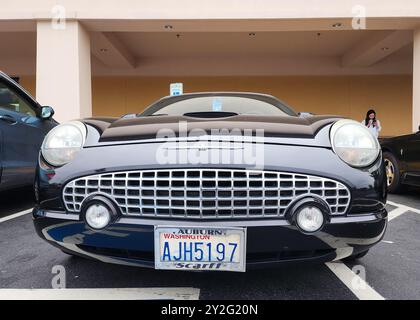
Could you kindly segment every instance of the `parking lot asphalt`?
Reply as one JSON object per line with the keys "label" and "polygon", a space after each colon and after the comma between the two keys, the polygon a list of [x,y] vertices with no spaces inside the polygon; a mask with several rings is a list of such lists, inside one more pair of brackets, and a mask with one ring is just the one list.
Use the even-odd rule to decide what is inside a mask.
{"label": "parking lot asphalt", "polygon": [[403,195],[390,195],[388,209],[390,213],[390,220],[387,232],[382,242],[372,249],[367,256],[352,264],[337,263],[309,265],[304,264],[264,270],[254,270],[243,273],[197,273],[161,271],[107,264],[69,256],[38,238],[33,228],[31,215],[26,212],[33,206],[32,190],[24,189],[0,194],[0,298],[21,298],[28,294],[41,294],[42,290],[36,291],[26,289],[51,289],[55,274],[52,269],[56,266],[63,266],[66,274],[66,285],[68,293],[78,289],[99,289],[90,293],[90,298],[101,297],[113,288],[120,293],[125,289],[131,288],[124,297],[129,299],[144,298],[233,299],[285,299],[289,300],[302,299],[420,299],[420,191],[412,189]]}

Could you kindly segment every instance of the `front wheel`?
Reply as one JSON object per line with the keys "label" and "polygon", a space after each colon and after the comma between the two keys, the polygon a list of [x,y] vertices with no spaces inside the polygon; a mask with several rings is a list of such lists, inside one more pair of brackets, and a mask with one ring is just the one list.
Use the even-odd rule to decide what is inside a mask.
{"label": "front wheel", "polygon": [[388,191],[391,193],[396,193],[402,190],[401,182],[401,178],[400,171],[397,160],[393,154],[389,152],[384,152],[383,155],[385,166],[387,182]]}

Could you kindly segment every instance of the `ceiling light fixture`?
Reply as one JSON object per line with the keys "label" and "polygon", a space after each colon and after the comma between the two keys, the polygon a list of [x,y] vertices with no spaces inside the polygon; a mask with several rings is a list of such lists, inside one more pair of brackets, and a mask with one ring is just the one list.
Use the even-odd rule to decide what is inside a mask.
{"label": "ceiling light fixture", "polygon": [[168,30],[174,29],[173,28],[173,26],[168,24],[169,25],[165,25],[164,28]]}
{"label": "ceiling light fixture", "polygon": [[339,22],[335,23],[331,26],[334,28],[339,28],[343,26],[343,24]]}
{"label": "ceiling light fixture", "polygon": [[249,36],[255,36],[257,34],[255,32],[251,32],[250,31]]}

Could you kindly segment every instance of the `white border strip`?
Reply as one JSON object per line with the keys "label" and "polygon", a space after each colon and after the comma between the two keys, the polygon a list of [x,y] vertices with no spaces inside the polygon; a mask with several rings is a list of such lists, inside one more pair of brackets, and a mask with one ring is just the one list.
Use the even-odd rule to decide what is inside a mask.
{"label": "white border strip", "polygon": [[199,300],[200,289],[194,288],[102,288],[100,289],[0,289],[0,301],[3,300]]}
{"label": "white border strip", "polygon": [[397,206],[396,207],[407,209],[405,210],[410,211],[420,214],[420,210],[412,207],[397,203],[396,203],[392,201],[387,201],[387,204],[389,204],[393,206]]}
{"label": "white border strip", "polygon": [[388,221],[390,221],[407,212],[410,210],[403,207],[399,207],[389,212],[388,213]]}
{"label": "white border strip", "polygon": [[[352,292],[359,300],[385,300],[385,298],[376,291],[364,280],[356,274],[348,267],[344,263],[340,262],[329,262],[325,264]],[[357,282],[357,286],[353,284]]]}
{"label": "white border strip", "polygon": [[7,217],[0,218],[0,223],[6,222],[6,221],[14,219],[24,215],[28,214],[32,212],[33,208],[31,208],[11,215],[5,216]]}

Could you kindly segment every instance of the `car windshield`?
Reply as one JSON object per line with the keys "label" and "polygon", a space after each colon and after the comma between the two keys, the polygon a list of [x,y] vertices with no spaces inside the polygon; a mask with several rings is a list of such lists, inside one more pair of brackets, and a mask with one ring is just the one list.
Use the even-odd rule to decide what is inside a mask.
{"label": "car windshield", "polygon": [[143,116],[156,115],[182,115],[190,113],[195,113],[222,112],[233,113],[243,115],[259,115],[296,116],[294,111],[280,102],[280,101],[270,97],[262,96],[251,97],[241,96],[235,96],[213,95],[211,96],[204,96],[190,97],[174,101],[170,99],[167,101],[163,100],[151,106],[144,111]]}

